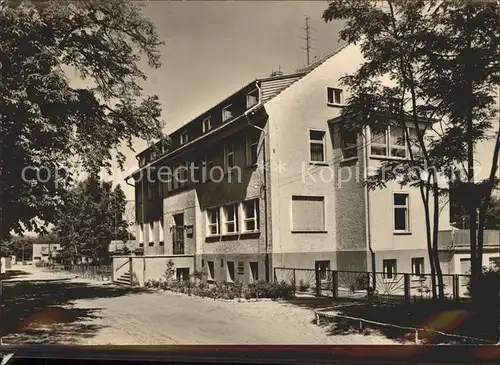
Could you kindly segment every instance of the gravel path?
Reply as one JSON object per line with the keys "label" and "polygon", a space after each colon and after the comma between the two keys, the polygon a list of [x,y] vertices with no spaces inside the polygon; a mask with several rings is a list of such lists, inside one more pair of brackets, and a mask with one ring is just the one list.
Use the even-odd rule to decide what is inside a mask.
{"label": "gravel path", "polygon": [[[70,300],[60,305],[61,310],[93,312],[93,316],[83,316],[71,324],[72,328],[93,328],[92,334],[81,336],[66,329],[64,332],[68,338],[62,342],[90,345],[108,345],[199,344],[292,344],[370,344],[395,343],[378,335],[363,335],[357,334],[337,336],[328,335],[328,329],[313,324],[314,315],[312,310],[287,303],[267,301],[261,302],[233,302],[217,301],[168,292],[135,292],[117,296],[81,297],[73,295]],[[73,285],[80,285],[88,290],[116,290],[115,285],[78,278],[74,274],[46,272],[40,268],[29,267],[30,276],[21,277],[25,280],[34,280],[65,279]],[[55,324],[46,327],[49,334],[52,328],[58,327],[58,333],[63,330]]]}

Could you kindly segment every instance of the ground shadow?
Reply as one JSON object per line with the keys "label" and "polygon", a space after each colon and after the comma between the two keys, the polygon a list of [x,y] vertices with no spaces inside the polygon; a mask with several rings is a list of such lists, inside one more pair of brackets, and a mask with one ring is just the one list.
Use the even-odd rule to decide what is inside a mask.
{"label": "ground shadow", "polygon": [[[469,338],[444,336],[432,331],[419,331],[419,340],[425,343],[465,343],[472,344],[494,342],[498,342],[498,321],[492,318],[497,316],[490,312],[482,313],[475,310],[470,302],[464,302],[448,300],[444,301],[435,301],[427,300],[408,303],[389,303],[381,302],[369,303],[365,300],[361,300],[322,298],[295,298],[287,303],[314,310],[329,307],[343,316],[359,318],[375,322],[392,324],[404,327],[411,327],[426,328]],[[389,339],[404,342],[415,340],[415,332],[408,329],[383,326],[335,316],[328,325],[328,334],[334,336],[353,334],[369,334],[376,332]],[[474,340],[474,338],[482,339],[483,341]]]}
{"label": "ground shadow", "polygon": [[99,316],[100,308],[80,309],[70,307],[72,302],[79,299],[110,298],[136,294],[145,292],[143,288],[111,285],[93,285],[85,283],[77,283],[66,280],[50,280],[45,281],[11,281],[3,283],[3,292],[1,296],[4,308],[0,321],[1,333],[5,343],[49,344],[74,342],[84,338],[94,336],[99,329],[96,325],[89,324],[90,320]]}
{"label": "ground shadow", "polygon": [[5,280],[10,280],[22,277],[23,276],[31,275],[29,273],[21,270],[9,270],[2,274],[0,274],[0,280],[4,281]]}

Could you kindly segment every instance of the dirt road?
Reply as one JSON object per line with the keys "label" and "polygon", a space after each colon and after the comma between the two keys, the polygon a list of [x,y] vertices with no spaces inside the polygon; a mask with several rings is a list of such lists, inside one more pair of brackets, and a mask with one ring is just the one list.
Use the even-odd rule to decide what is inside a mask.
{"label": "dirt road", "polygon": [[314,316],[312,310],[293,304],[277,302],[223,302],[166,292],[146,292],[140,289],[123,287],[81,279],[67,273],[52,273],[36,267],[20,268],[25,272],[4,283],[4,298],[5,304],[3,334],[5,343],[73,343],[87,345],[192,344],[344,344],[393,343],[378,335],[365,336],[358,334],[335,336],[329,335],[327,330],[312,323]]}

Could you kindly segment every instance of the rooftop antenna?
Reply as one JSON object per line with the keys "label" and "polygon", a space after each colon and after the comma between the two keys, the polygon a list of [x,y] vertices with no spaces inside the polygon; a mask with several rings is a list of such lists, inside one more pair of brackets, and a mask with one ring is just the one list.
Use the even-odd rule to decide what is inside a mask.
{"label": "rooftop antenna", "polygon": [[306,66],[310,65],[310,52],[313,48],[311,47],[311,43],[312,37],[311,39],[310,33],[311,27],[309,26],[309,22],[310,18],[306,16],[305,20],[306,26],[302,28],[305,32],[306,36],[302,39],[306,42],[306,47],[300,47],[306,51],[306,62],[307,62]]}

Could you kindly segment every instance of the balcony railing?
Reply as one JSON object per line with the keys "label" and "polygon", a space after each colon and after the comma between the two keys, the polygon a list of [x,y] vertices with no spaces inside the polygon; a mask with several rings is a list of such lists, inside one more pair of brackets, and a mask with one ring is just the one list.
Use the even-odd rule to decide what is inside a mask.
{"label": "balcony railing", "polygon": [[[438,244],[441,249],[458,248],[465,248],[470,247],[470,230],[459,229],[461,230],[446,231],[442,231],[438,232]],[[500,230],[484,230],[484,246],[500,246]]]}

